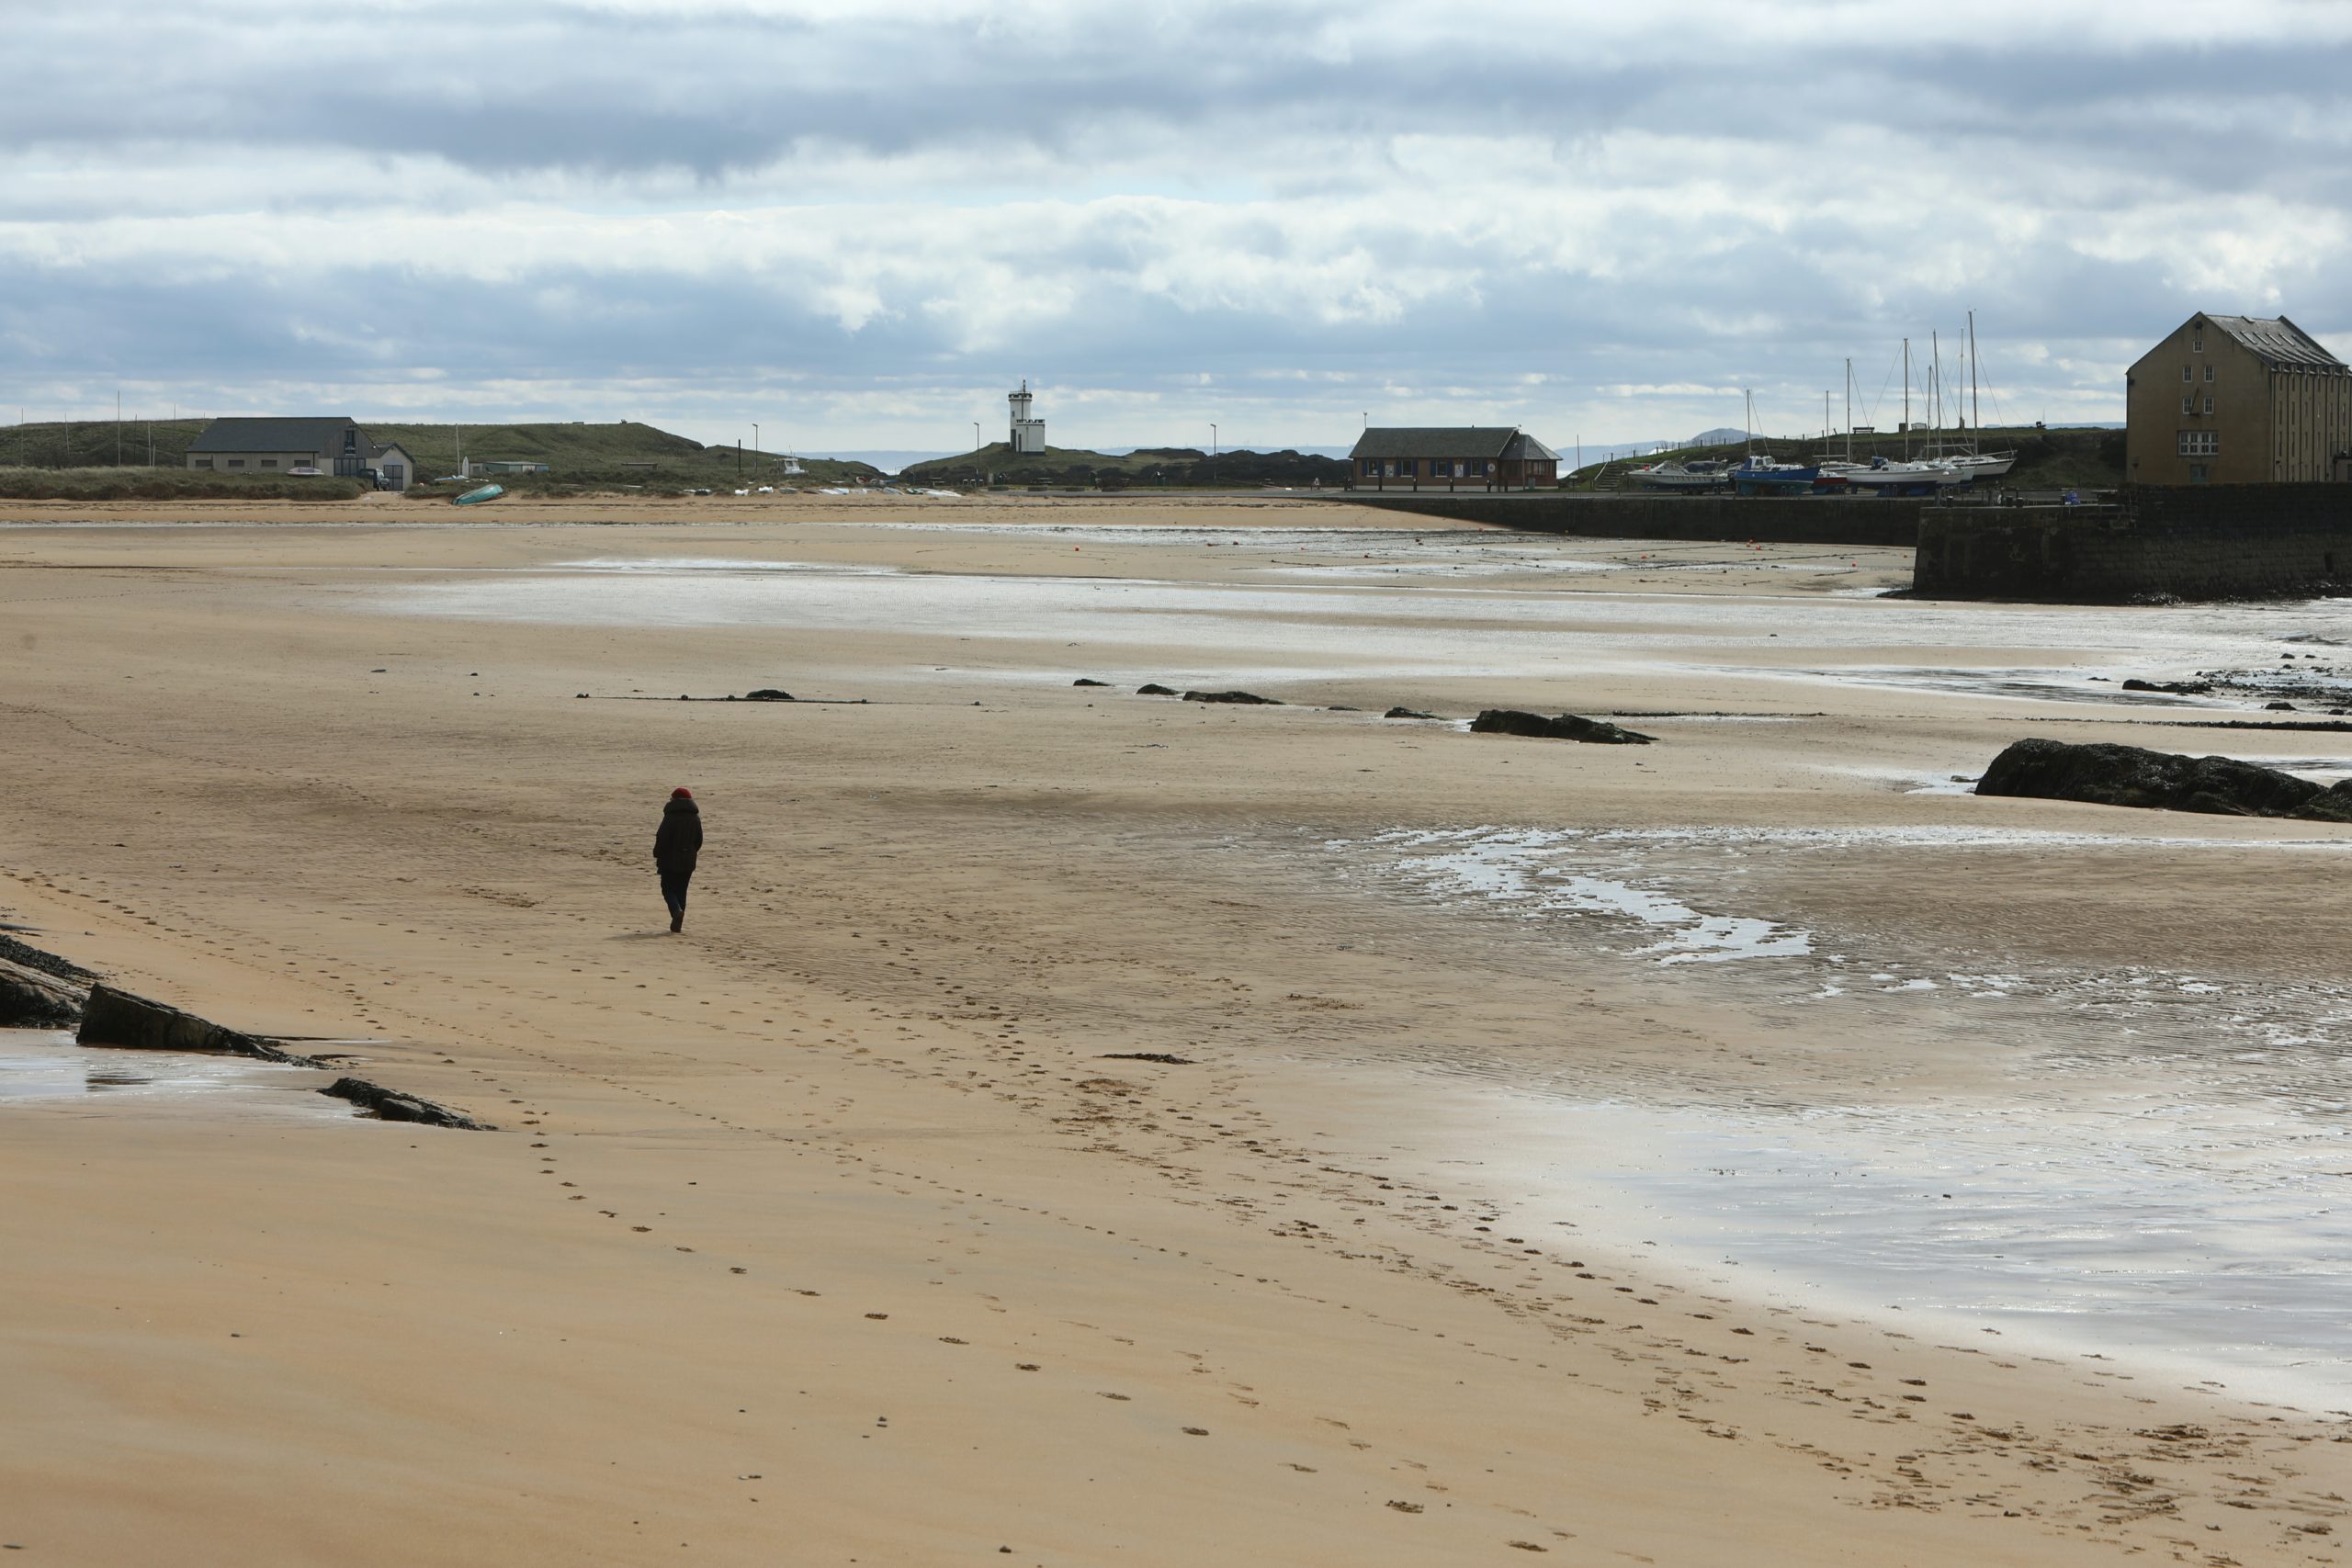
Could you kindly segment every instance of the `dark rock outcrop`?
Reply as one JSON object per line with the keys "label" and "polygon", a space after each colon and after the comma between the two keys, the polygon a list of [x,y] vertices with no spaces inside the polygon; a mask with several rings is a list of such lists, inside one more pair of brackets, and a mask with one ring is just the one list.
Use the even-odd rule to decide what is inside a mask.
{"label": "dark rock outcrop", "polygon": [[348,1100],[371,1111],[383,1120],[466,1130],[495,1131],[496,1127],[435,1102],[390,1089],[364,1079],[346,1076],[319,1090],[321,1094]]}
{"label": "dark rock outcrop", "polygon": [[1473,733],[1493,733],[1535,738],[1568,739],[1589,744],[1650,744],[1656,738],[1623,728],[1612,723],[1564,714],[1552,718],[1519,710],[1484,710],[1470,723]]}
{"label": "dark rock outcrop", "polygon": [[2222,815],[2352,821],[2352,791],[2340,784],[2332,789],[2277,770],[2219,756],[2193,757],[2111,743],[2072,744],[2043,739],[2016,741],[1996,757],[1976,786],[1975,795],[2058,799],[2113,806]]}
{"label": "dark rock outcrop", "polygon": [[1193,1060],[1165,1053],[1143,1052],[1101,1054],[1100,1059],[1113,1059],[1140,1061],[1170,1066],[1194,1065]]}
{"label": "dark rock outcrop", "polygon": [[1187,691],[1182,695],[1182,700],[1195,703],[1264,705],[1282,705],[1278,700],[1241,691],[1209,692],[1202,691]]}
{"label": "dark rock outcrop", "polygon": [[1439,716],[1430,713],[1414,710],[1400,705],[1391,707],[1384,713],[1383,717],[1388,719],[1404,719],[1423,720],[1435,719]]}
{"label": "dark rock outcrop", "polygon": [[74,1025],[81,1017],[87,987],[72,980],[0,957],[0,1028],[61,1028]]}
{"label": "dark rock outcrop", "polygon": [[74,982],[85,988],[97,977],[94,974],[59,956],[30,945],[10,936],[0,934],[0,959],[65,980]]}
{"label": "dark rock outcrop", "polygon": [[1180,694],[1174,689],[1157,682],[1151,682],[1137,688],[1137,694],[1155,695],[1168,695],[1172,696]]}
{"label": "dark rock outcrop", "polygon": [[101,982],[94,987],[85,1005],[76,1038],[80,1044],[186,1052],[227,1053],[299,1066],[319,1066],[315,1060],[288,1052],[266,1039],[233,1031],[178,1009],[130,994]]}
{"label": "dark rock outcrop", "polygon": [[2126,691],[2160,693],[2185,695],[2201,695],[2211,694],[2214,688],[2211,681],[2180,681],[2157,682],[2140,678],[2129,678],[2122,682],[2120,689]]}
{"label": "dark rock outcrop", "polygon": [[2352,823],[2352,780],[2341,780],[2307,801],[2294,815],[2301,819]]}
{"label": "dark rock outcrop", "polygon": [[1080,677],[1072,682],[1073,687],[1089,688],[1107,687],[1109,682],[1094,679]]}
{"label": "dark rock outcrop", "polygon": [[743,700],[756,702],[791,702],[795,700],[789,694],[780,689],[771,688],[763,688],[748,692]]}

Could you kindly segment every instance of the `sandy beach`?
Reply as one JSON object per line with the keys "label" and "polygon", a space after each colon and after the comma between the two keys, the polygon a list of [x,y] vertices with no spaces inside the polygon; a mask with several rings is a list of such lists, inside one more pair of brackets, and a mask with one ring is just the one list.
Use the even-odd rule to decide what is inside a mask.
{"label": "sandy beach", "polygon": [[[0,1095],[0,1541],[35,1563],[1372,1563],[1981,1564],[2345,1562],[2352,1460],[2352,1149],[2343,1122],[2351,828],[1973,797],[1966,782],[2023,735],[2245,756],[2325,779],[2352,775],[2352,732],[2198,728],[2327,717],[2120,688],[2217,668],[2335,681],[2340,613],[2322,604],[2077,609],[1909,602],[1906,552],[1566,539],[1430,527],[1322,498],[1213,501],[784,497],[431,506],[0,503],[0,924],[119,983],[497,1123],[469,1133],[360,1119],[293,1068],[209,1087],[74,1084],[70,1043],[0,1035],[42,1091]],[[708,838],[684,934],[666,933],[649,846],[673,784],[702,801]],[[1613,748],[1465,733],[1484,707],[1611,716],[1657,743]],[[1144,683],[1278,698],[1253,707],[1137,695]]]}

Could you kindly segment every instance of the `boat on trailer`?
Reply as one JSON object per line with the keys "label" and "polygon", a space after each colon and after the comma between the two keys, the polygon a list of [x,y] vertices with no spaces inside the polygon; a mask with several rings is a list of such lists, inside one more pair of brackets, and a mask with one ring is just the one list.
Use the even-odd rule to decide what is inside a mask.
{"label": "boat on trailer", "polygon": [[1884,495],[1917,496],[1969,484],[1973,477],[1961,469],[1953,461],[1940,458],[1905,462],[1876,457],[1867,464],[1824,464],[1824,476],[1856,491]]}
{"label": "boat on trailer", "polygon": [[1781,463],[1765,457],[1753,456],[1731,471],[1730,477],[1736,491],[1742,496],[1811,494],[1824,477],[1819,465],[1802,463]]}
{"label": "boat on trailer", "polygon": [[1630,477],[1645,488],[1685,491],[1723,489],[1729,484],[1733,465],[1724,459],[1700,459],[1686,461],[1667,461],[1630,470]]}

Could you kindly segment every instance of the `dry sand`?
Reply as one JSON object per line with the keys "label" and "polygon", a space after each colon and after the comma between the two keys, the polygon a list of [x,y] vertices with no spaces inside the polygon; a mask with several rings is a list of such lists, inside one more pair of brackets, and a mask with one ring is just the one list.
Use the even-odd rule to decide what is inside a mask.
{"label": "dry sand", "polygon": [[[1244,530],[1395,526],[1331,503],[772,502],[547,503],[459,526],[403,504],[271,511],[254,527],[203,506],[9,507],[0,560],[0,920],[125,984],[249,1030],[334,1038],[366,1075],[500,1123],[481,1134],[165,1099],[0,1104],[0,1540],[51,1563],[1464,1563],[1532,1555],[1663,1563],[2342,1562],[2352,1442],[2341,1415],[2259,1404],[2153,1370],[1724,1287],[1576,1194],[1519,1186],[1510,1062],[1694,1103],[2005,1094],[1980,1043],[1925,1025],[1864,1038],[1792,1029],[1712,976],[1543,952],[1529,934],[1317,873],[1304,845],[1410,826],[1996,826],[2082,835],[2076,848],[1880,850],[1759,868],[1746,894],[1757,917],[2075,964],[2152,963],[2287,985],[2337,976],[2352,908],[2330,865],[2345,830],[1896,793],[1868,770],[1976,767],[2018,732],[2100,739],[2165,714],[1784,678],[1875,656],[1867,637],[1720,657],[1689,651],[1692,626],[1781,595],[1809,613],[1884,614],[1834,592],[1901,581],[1899,556],[1470,536],[1270,555]],[[919,572],[978,599],[858,625],[663,623],[459,618],[428,597],[584,559],[829,563]],[[1608,651],[1468,677],[1422,655],[1468,627],[1430,550],[1476,570],[1480,607],[1606,589]],[[1486,705],[1798,715],[1782,723],[1685,722],[1648,750],[1510,741],[1375,718],[1390,701],[1459,715]],[[647,852],[662,795],[683,781],[705,801],[710,835],[684,936],[663,934]],[[1182,595],[1272,581],[1368,582],[1394,604],[1289,603],[1222,621]],[[1132,695],[1143,671],[1185,684],[1276,686],[1285,708],[1211,708]],[[1020,583],[1128,598],[1114,641]],[[678,704],[765,684],[868,705]],[[1014,526],[1035,525],[1203,529],[1182,546]],[[2203,750],[2211,737],[2154,728],[2131,739]]]}

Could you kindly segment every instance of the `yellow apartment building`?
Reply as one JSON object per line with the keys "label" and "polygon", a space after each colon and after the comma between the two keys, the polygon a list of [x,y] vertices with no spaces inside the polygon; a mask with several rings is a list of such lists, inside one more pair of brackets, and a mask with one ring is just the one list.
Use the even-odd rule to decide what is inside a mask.
{"label": "yellow apartment building", "polygon": [[2352,370],[2290,320],[2198,313],[2132,366],[2127,377],[2126,483],[2154,485],[2332,480],[2344,477],[2352,459]]}

